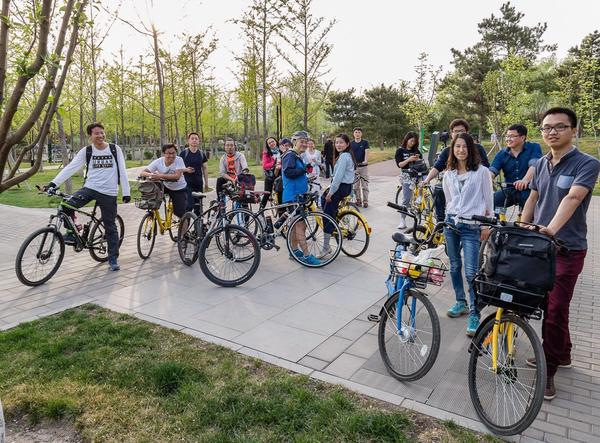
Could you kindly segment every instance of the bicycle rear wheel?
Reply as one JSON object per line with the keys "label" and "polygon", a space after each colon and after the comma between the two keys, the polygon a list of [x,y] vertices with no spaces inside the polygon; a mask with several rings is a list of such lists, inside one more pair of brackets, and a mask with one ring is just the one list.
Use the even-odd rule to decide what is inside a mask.
{"label": "bicycle rear wheel", "polygon": [[397,187],[395,197],[395,203],[398,205],[402,205],[402,186],[400,183]]}
{"label": "bicycle rear wheel", "polygon": [[[401,381],[412,381],[423,377],[432,367],[437,357],[441,340],[439,319],[433,305],[425,295],[413,289],[408,289],[405,294],[403,303],[398,307],[399,291],[386,301],[380,314],[378,334],[378,342],[380,354],[389,373],[395,378]],[[401,321],[397,320],[399,312]]]}
{"label": "bicycle rear wheel", "polygon": [[[329,215],[321,212],[307,212],[302,215],[295,218],[290,224],[286,241],[289,253],[298,263],[308,267],[322,267],[332,262],[340,254],[342,243],[342,233],[340,228],[336,221]],[[294,247],[291,245],[299,246],[301,250],[303,241],[309,254],[318,259],[318,263],[310,264],[304,261],[303,257],[299,257],[294,254]],[[333,225],[333,232],[331,235],[329,252],[325,250],[324,237],[325,237],[324,228],[326,220]]]}
{"label": "bicycle rear wheel", "polygon": [[[108,259],[108,248],[104,224],[100,218],[92,227],[87,241],[87,245],[90,255],[95,261],[102,262],[106,262]],[[117,228],[119,241],[119,246],[122,244],[124,236],[124,223],[120,215],[117,214],[115,218],[115,223]]]}
{"label": "bicycle rear wheel", "polygon": [[186,212],[182,217],[179,223],[178,228],[177,243],[179,256],[185,265],[190,266],[197,260],[199,246],[202,235],[202,223],[193,212]]}
{"label": "bicycle rear wheel", "polygon": [[234,225],[241,226],[247,229],[257,238],[262,232],[262,226],[257,216],[249,210],[244,208],[237,208],[226,213],[225,216],[229,223]]}
{"label": "bicycle rear wheel", "polygon": [[[546,368],[544,352],[540,340],[529,323],[518,315],[509,313],[502,316],[499,327],[498,342],[497,371],[492,370],[492,334],[495,321],[489,321],[483,324],[474,338],[470,352],[468,375],[469,392],[477,414],[483,423],[493,432],[500,435],[516,435],[527,429],[537,416],[542,405],[546,380]],[[531,368],[526,363],[526,359],[533,356],[537,360],[536,368]]]}
{"label": "bicycle rear wheel", "polygon": [[38,230],[34,232],[24,241],[19,250],[16,257],[15,266],[16,275],[20,282],[28,286],[37,286],[42,284],[49,280],[57,271],[61,264],[65,254],[65,247],[64,240],[61,234],[57,232],[55,228],[50,226]]}
{"label": "bicycle rear wheel", "polygon": [[157,232],[157,222],[152,212],[147,212],[141,220],[138,230],[137,241],[137,247],[138,255],[144,260],[150,257],[155,243]]}
{"label": "bicycle rear wheel", "polygon": [[255,273],[260,263],[260,246],[251,232],[244,228],[236,225],[226,225],[215,229],[207,234],[200,245],[198,259],[201,270],[210,281],[220,286],[231,287],[240,285],[248,281]]}
{"label": "bicycle rear wheel", "polygon": [[370,235],[364,220],[352,211],[341,211],[337,217],[338,224],[342,232],[343,238],[342,245],[342,250],[347,256],[356,258],[365,253],[368,248],[370,239]]}

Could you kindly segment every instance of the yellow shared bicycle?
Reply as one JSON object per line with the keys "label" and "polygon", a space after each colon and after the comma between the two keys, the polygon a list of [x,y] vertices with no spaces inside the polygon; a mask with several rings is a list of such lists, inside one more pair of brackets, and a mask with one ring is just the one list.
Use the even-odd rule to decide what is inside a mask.
{"label": "yellow shared bicycle", "polygon": [[[161,182],[151,181],[140,181],[138,185],[142,197],[135,202],[136,207],[146,210],[146,213],[140,222],[137,237],[137,247],[138,255],[144,260],[150,257],[153,250],[157,234],[164,235],[165,231],[168,231],[170,237],[173,242],[177,242],[177,237],[174,233],[177,229],[176,222],[173,217],[173,205],[170,197],[166,198],[164,191],[164,186]],[[163,208],[163,213],[161,216],[161,205]]]}

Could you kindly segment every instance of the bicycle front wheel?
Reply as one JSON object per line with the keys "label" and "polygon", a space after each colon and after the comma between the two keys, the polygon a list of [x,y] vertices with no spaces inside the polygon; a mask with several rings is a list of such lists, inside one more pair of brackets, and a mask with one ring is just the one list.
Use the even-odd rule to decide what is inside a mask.
{"label": "bicycle front wheel", "polygon": [[[500,435],[516,435],[527,429],[537,416],[542,405],[546,380],[546,368],[544,352],[540,340],[530,324],[518,315],[509,313],[501,317],[497,341],[497,368],[493,370],[492,346],[494,321],[489,321],[483,324],[474,338],[470,352],[468,375],[469,392],[476,412],[483,423],[493,432]],[[534,369],[525,364],[528,357],[534,357],[537,363]]]}
{"label": "bicycle front wheel", "polygon": [[380,315],[378,333],[378,344],[381,357],[389,373],[395,378],[401,381],[414,381],[426,375],[433,365],[437,357],[441,340],[439,318],[430,300],[423,294],[413,289],[408,289],[405,293],[403,301],[399,304],[399,293],[395,294],[385,302]]}
{"label": "bicycle front wheel", "polygon": [[202,236],[202,220],[196,217],[196,215],[192,212],[186,212],[181,219],[178,226],[177,244],[179,256],[185,265],[190,266],[197,260],[199,246]]}
{"label": "bicycle front wheel", "polygon": [[138,230],[137,241],[137,247],[138,255],[144,260],[150,257],[155,243],[157,232],[157,222],[154,216],[153,212],[147,212],[141,220]]}
{"label": "bicycle front wheel", "polygon": [[198,259],[201,270],[210,281],[220,286],[231,287],[240,285],[248,281],[257,271],[260,261],[260,247],[256,239],[251,232],[244,228],[236,225],[226,225],[215,229],[207,234],[200,245]]}
{"label": "bicycle front wheel", "polygon": [[[108,248],[105,227],[101,218],[95,222],[90,231],[87,248],[88,247],[90,255],[96,262],[106,262],[108,259]],[[119,246],[122,244],[124,236],[124,223],[120,215],[117,214],[115,218],[115,222],[117,229],[119,241]]]}
{"label": "bicycle front wheel", "polygon": [[355,258],[360,256],[365,253],[368,248],[370,239],[370,234],[366,225],[363,219],[355,213],[351,211],[342,211],[337,215],[338,224],[343,235],[342,250],[347,256]]}
{"label": "bicycle front wheel", "polygon": [[[339,254],[341,250],[343,236],[340,228],[336,221],[326,213],[318,212],[307,212],[302,215],[295,218],[290,224],[286,240],[289,253],[298,263],[308,267],[322,267],[332,262]],[[329,249],[325,248],[325,236],[324,227],[327,222],[332,224],[333,230],[330,238]],[[299,256],[294,253],[299,248],[304,256],[305,250],[318,260],[308,262],[303,256]]]}
{"label": "bicycle front wheel", "polygon": [[53,227],[45,227],[34,232],[23,242],[17,254],[15,265],[15,269],[17,277],[22,284],[29,286],[37,286],[42,284],[49,280],[57,271],[61,264],[65,254],[65,246],[63,236]]}

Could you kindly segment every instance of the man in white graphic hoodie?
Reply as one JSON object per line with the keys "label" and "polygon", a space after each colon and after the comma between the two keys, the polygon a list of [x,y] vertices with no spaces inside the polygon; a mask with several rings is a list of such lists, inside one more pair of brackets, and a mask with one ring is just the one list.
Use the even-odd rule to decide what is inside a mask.
{"label": "man in white graphic hoodie", "polygon": [[[47,185],[46,189],[56,188],[77,172],[85,165],[87,168],[84,186],[72,195],[67,204],[77,208],[82,207],[94,199],[100,208],[103,223],[105,227],[108,246],[108,263],[111,270],[116,271],[120,269],[117,259],[119,252],[119,235],[115,221],[117,210],[117,198],[119,181],[122,188],[123,202],[127,204],[130,200],[130,189],[125,166],[125,159],[120,146],[105,142],[104,126],[100,123],[91,123],[86,129],[92,144],[81,149],[70,163]],[[73,233],[66,232],[65,244],[74,244],[75,240]],[[74,210],[65,208],[65,213],[73,217]]]}

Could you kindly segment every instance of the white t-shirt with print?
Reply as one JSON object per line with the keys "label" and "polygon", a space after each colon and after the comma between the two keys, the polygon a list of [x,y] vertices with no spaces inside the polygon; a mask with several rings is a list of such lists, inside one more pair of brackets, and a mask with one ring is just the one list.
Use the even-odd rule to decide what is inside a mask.
{"label": "white t-shirt with print", "polygon": [[[183,160],[181,157],[177,156],[174,161],[168,166],[166,166],[164,157],[161,157],[153,161],[147,168],[150,172],[157,172],[163,174],[175,174],[177,170],[181,170],[186,168]],[[167,189],[175,191],[185,189],[187,185],[183,173],[177,181],[163,181],[164,184]]]}
{"label": "white t-shirt with print", "polygon": [[[117,196],[118,192],[118,180],[117,165],[108,145],[103,149],[99,149],[92,145],[92,153],[87,174],[87,178],[83,186],[103,194],[111,196]],[[76,172],[86,165],[86,146],[80,150],[72,161],[57,175],[53,181],[58,187]],[[130,196],[130,189],[125,166],[125,159],[121,149],[118,145],[115,145],[118,158],[118,164],[120,172],[121,185],[124,196]]]}

